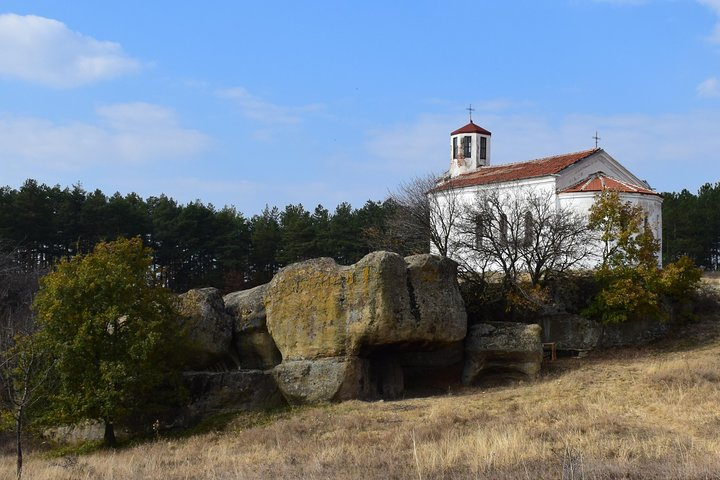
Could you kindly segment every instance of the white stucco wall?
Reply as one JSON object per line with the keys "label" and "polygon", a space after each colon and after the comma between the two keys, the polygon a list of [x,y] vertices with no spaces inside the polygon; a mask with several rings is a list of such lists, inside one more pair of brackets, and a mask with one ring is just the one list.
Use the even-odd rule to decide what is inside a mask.
{"label": "white stucco wall", "polygon": [[[555,178],[548,176],[503,183],[467,187],[450,191],[443,191],[430,195],[436,195],[437,208],[441,211],[447,211],[447,201],[457,201],[462,209],[476,202],[481,192],[497,191],[502,202],[512,195],[516,195],[520,192],[534,192],[547,194],[555,204]],[[461,263],[477,270],[481,270],[480,259],[475,259],[474,251],[468,251],[461,248],[455,248],[451,246],[448,252],[449,257]],[[451,231],[451,244],[459,241],[460,232],[455,229]],[[437,248],[431,244],[431,253],[438,254]],[[489,266],[488,270],[498,270],[500,268]]]}
{"label": "white stucco wall", "polygon": [[[553,208],[563,209],[568,208],[587,218],[590,209],[596,198],[597,192],[566,193],[556,194],[556,188],[557,176],[548,176],[506,183],[467,187],[453,191],[436,192],[437,204],[440,210],[446,210],[448,198],[456,197],[457,201],[463,206],[469,205],[476,201],[480,192],[493,190],[497,190],[501,197],[516,194],[523,191],[547,194],[553,204]],[[662,238],[662,197],[655,195],[628,193],[621,193],[622,200],[636,205],[640,205],[646,213],[648,221],[657,240]],[[461,263],[479,269],[480,265],[477,260],[473,258],[474,252],[450,248],[448,256]],[[581,268],[592,268],[596,266],[601,258],[602,246],[599,241],[593,246],[593,255],[583,264]],[[459,232],[455,231],[450,235],[455,241],[459,239]],[[433,244],[431,245],[431,253],[439,253]],[[658,261],[661,266],[660,248],[658,252]],[[489,270],[498,270],[490,266]]]}
{"label": "white stucco wall", "polygon": [[[639,206],[645,211],[647,220],[651,228],[656,239],[662,242],[662,197],[655,195],[632,193],[621,192],[620,197],[623,202],[627,202]],[[597,192],[582,192],[578,193],[562,193],[558,195],[558,205],[562,208],[570,208],[579,213],[588,216],[590,207],[592,206],[597,196]],[[661,257],[662,247],[662,243],[658,252],[658,264],[662,267],[662,259]],[[603,251],[599,243],[596,248],[598,255]]]}

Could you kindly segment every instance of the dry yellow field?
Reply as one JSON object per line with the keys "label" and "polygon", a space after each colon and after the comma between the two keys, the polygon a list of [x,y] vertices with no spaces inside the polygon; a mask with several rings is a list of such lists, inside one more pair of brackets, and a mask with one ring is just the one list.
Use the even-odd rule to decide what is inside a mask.
{"label": "dry yellow field", "polygon": [[[37,480],[87,479],[417,479],[503,478],[595,479],[628,478],[689,479],[720,478],[720,342],[717,319],[706,319],[702,324],[691,326],[683,339],[648,348],[594,353],[583,359],[567,358],[550,364],[541,379],[533,383],[460,390],[438,397],[409,399],[391,402],[354,402],[286,411],[271,415],[248,414],[240,416],[221,431],[182,439],[162,439],[115,451],[101,451],[85,455],[50,458],[37,452],[27,457],[25,478]],[[14,459],[9,455],[0,462],[0,478],[14,477]]]}

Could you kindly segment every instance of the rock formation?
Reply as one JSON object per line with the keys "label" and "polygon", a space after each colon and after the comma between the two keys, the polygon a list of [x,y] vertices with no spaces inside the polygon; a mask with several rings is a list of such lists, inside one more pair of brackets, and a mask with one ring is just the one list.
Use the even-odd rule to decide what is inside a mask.
{"label": "rock formation", "polygon": [[224,372],[185,372],[184,377],[190,396],[189,404],[183,413],[182,423],[191,424],[209,414],[214,414],[239,411],[260,410],[276,407],[284,404],[284,400],[278,389],[275,381],[270,373],[257,370],[235,370]]}
{"label": "rock formation", "polygon": [[665,335],[670,327],[669,323],[661,322],[651,318],[637,318],[630,321],[618,324],[606,324],[574,314],[555,314],[541,317],[543,341],[556,343],[557,350],[572,351],[584,351],[599,348],[641,345],[649,343]]}
{"label": "rock formation", "polygon": [[[283,363],[274,369],[281,390],[289,401],[300,403],[326,401],[348,398],[363,398],[381,391],[397,395],[403,390],[402,360],[403,353],[439,350],[465,338],[467,327],[465,311],[456,280],[456,266],[451,260],[429,255],[420,255],[406,258],[390,252],[373,252],[354,265],[344,267],[327,258],[317,259],[291,265],[281,270],[268,285],[265,297],[268,329],[282,355]],[[317,382],[319,372],[327,374],[321,387]]]}
{"label": "rock formation", "polygon": [[179,296],[179,310],[182,316],[183,325],[187,331],[187,336],[190,342],[189,349],[185,356],[189,368],[193,370],[202,370],[221,364],[228,366],[237,364],[231,349],[233,332],[232,319],[225,310],[224,302],[217,288],[204,288],[191,290]]}
{"label": "rock formation", "polygon": [[469,330],[465,343],[465,366],[462,378],[463,383],[467,385],[474,384],[478,379],[490,376],[498,376],[522,379],[534,379],[540,371],[543,354],[540,325],[534,324],[523,324],[507,322],[493,322],[473,325]]}
{"label": "rock formation", "polygon": [[281,355],[267,329],[264,299],[268,284],[264,284],[248,290],[234,292],[223,297],[226,309],[233,319],[233,346],[239,358],[241,369],[269,369],[280,363]]}

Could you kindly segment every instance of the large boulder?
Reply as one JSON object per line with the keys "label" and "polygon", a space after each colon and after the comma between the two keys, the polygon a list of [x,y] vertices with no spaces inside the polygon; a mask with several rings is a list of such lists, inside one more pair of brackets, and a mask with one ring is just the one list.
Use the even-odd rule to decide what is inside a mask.
{"label": "large boulder", "polygon": [[264,299],[268,284],[264,284],[251,289],[231,293],[223,297],[225,308],[232,318],[234,327],[233,338],[233,345],[238,356],[241,368],[254,369],[269,369],[281,362],[281,355],[267,329]]}
{"label": "large boulder", "polygon": [[179,296],[179,309],[189,342],[189,350],[185,357],[188,363],[188,368],[194,370],[200,370],[214,367],[220,364],[225,366],[237,364],[231,349],[232,333],[232,320],[225,310],[223,299],[216,288],[205,288],[191,290]]}
{"label": "large boulder", "polygon": [[[412,314],[424,321],[425,335],[432,338],[431,343],[435,343],[434,339],[441,338],[444,343],[450,343],[455,340],[461,339],[466,334],[467,322],[465,308],[462,296],[457,281],[457,265],[452,261],[440,256],[424,254],[405,257],[409,281],[407,286]],[[450,328],[447,334],[439,334],[438,329]],[[462,332],[462,337],[455,336]]]}
{"label": "large boulder", "polygon": [[380,346],[400,345],[431,349],[461,340],[466,335],[467,323],[464,307],[455,278],[455,265],[452,261],[428,255],[409,257],[408,262],[399,255],[388,252],[373,252],[354,265],[345,267],[337,265],[332,259],[324,258],[294,264],[281,270],[269,284],[265,298],[268,329],[285,360],[294,360],[361,355]]}
{"label": "large boulder", "polygon": [[532,379],[536,377],[541,367],[543,352],[540,326],[536,324],[524,324],[508,322],[490,322],[471,326],[469,330],[465,345],[465,365],[462,378],[464,384],[469,385],[487,377],[496,378]]}
{"label": "large boulder", "polygon": [[240,411],[262,410],[283,405],[284,400],[271,373],[258,370],[237,370],[225,372],[186,372],[183,376],[190,395],[190,401],[184,413],[183,423],[190,424],[208,415]]}
{"label": "large boulder", "polygon": [[268,285],[265,295],[266,320],[268,329],[282,355],[283,362],[273,370],[284,396],[292,403],[308,403],[380,396],[394,399],[403,394],[405,386],[403,355],[411,355],[408,368],[418,367],[424,362],[441,363],[439,371],[446,372],[448,365],[459,362],[457,354],[429,353],[424,360],[412,357],[412,352],[436,352],[455,345],[465,337],[468,323],[456,279],[456,264],[450,260],[430,255],[419,255],[407,258],[388,252],[373,252],[352,266],[339,266],[332,259],[324,258],[297,263],[282,269]]}
{"label": "large boulder", "polygon": [[330,357],[311,360],[304,360],[284,361],[273,369],[273,374],[282,393],[289,403],[296,404],[318,403],[363,398],[367,398],[373,395],[372,386],[370,382],[369,365],[367,360],[357,357]]}

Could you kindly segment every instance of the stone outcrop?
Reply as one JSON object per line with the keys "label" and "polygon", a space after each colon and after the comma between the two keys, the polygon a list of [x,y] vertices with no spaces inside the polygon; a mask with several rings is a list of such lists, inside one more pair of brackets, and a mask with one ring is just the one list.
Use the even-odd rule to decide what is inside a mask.
{"label": "stone outcrop", "polygon": [[541,321],[543,332],[543,342],[555,342],[557,350],[576,351],[582,351],[597,348],[643,345],[662,337],[669,330],[669,324],[653,319],[636,318],[620,324],[606,324],[577,315],[569,314],[557,314],[542,317]]}
{"label": "stone outcrop", "polygon": [[[73,425],[66,425],[47,428],[42,433],[43,438],[59,444],[76,445],[88,442],[98,442],[103,441],[104,437],[105,425],[103,422],[94,420],[86,420]],[[115,427],[116,440],[124,440],[130,437],[129,430]]]}
{"label": "stone outcrop", "polygon": [[268,372],[257,370],[236,370],[225,372],[186,372],[183,377],[190,396],[190,402],[184,413],[183,423],[190,424],[206,415],[231,412],[259,410],[276,407],[284,404],[284,400],[272,375]]}
{"label": "stone outcrop", "polygon": [[269,369],[280,363],[281,355],[267,329],[264,299],[268,284],[264,284],[248,290],[234,292],[223,297],[225,308],[232,318],[233,322],[233,345],[238,356],[241,368],[248,369]]}
{"label": "stone outcrop", "polygon": [[579,315],[565,314],[548,315],[541,318],[543,341],[556,343],[557,350],[590,350],[597,346],[601,336],[601,323],[585,318]]}
{"label": "stone outcrop", "polygon": [[189,341],[189,350],[185,356],[189,363],[188,367],[193,370],[200,370],[210,368],[219,364],[228,366],[237,364],[231,349],[232,333],[232,320],[225,310],[223,299],[216,288],[205,288],[191,290],[179,296],[179,308]]}
{"label": "stone outcrop", "polygon": [[457,343],[465,337],[467,324],[464,306],[456,281],[456,266],[451,260],[429,255],[418,255],[405,259],[393,252],[373,252],[352,266],[339,266],[332,259],[324,258],[293,264],[281,270],[268,285],[265,298],[267,328],[282,355],[283,362],[273,370],[281,391],[290,402],[311,403],[372,396],[379,393],[388,397],[400,396],[405,386],[401,353],[435,351]]}
{"label": "stone outcrop", "polygon": [[332,259],[324,258],[298,263],[282,269],[269,284],[266,296],[268,330],[274,339],[285,361],[362,354],[379,346],[406,344],[433,346],[449,344],[462,339],[466,333],[466,315],[455,279],[455,265],[449,260],[428,255],[409,257],[409,264],[399,255],[387,252],[373,252],[354,265],[346,267],[338,266]]}
{"label": "stone outcrop", "polygon": [[483,378],[496,377],[527,379],[532,379],[536,377],[540,370],[543,354],[540,325],[534,324],[524,324],[505,322],[494,322],[473,325],[469,330],[465,345],[465,365],[462,377],[463,384],[470,385]]}
{"label": "stone outcrop", "polygon": [[373,394],[370,381],[369,361],[358,357],[330,357],[311,360],[297,360],[284,362],[273,369],[273,374],[284,397],[292,404],[315,403],[363,398],[367,398]]}

